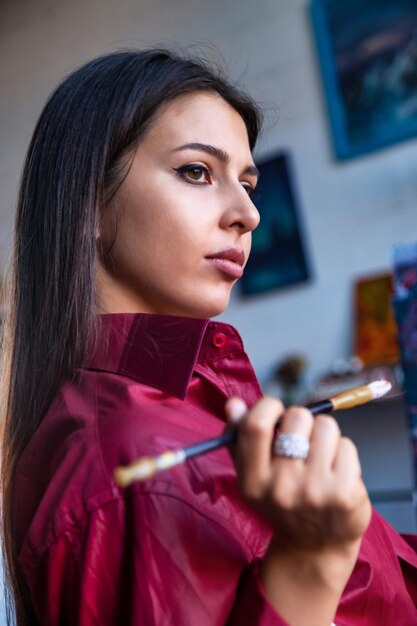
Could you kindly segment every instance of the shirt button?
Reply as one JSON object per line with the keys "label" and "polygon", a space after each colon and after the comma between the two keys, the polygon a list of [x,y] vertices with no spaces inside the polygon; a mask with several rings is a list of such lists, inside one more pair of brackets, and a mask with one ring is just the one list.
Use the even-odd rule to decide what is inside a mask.
{"label": "shirt button", "polygon": [[217,348],[221,348],[225,346],[227,342],[227,338],[225,334],[220,332],[213,335],[212,342],[213,346]]}

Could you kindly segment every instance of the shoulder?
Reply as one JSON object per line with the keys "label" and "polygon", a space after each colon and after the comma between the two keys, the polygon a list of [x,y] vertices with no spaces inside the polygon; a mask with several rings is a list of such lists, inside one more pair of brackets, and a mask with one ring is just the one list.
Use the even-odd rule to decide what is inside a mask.
{"label": "shoulder", "polygon": [[[135,519],[149,525],[166,524],[168,519],[184,528],[181,520],[193,518],[199,527],[199,520],[210,520],[213,528],[222,528],[228,537],[236,533],[236,515],[242,516],[244,507],[239,494],[232,462],[227,450],[221,450],[161,474],[154,479],[125,490],[118,488],[113,479],[115,467],[128,464],[142,456],[151,456],[219,434],[224,427],[222,422],[191,400],[182,400],[118,374],[85,370],[80,370],[72,382],[63,386],[46,416],[37,440],[32,442],[23,490],[36,493],[24,515],[31,520],[27,546],[38,555],[64,535],[73,534],[80,537],[93,522],[113,527],[118,519],[121,527]],[[243,534],[255,533],[258,523],[246,509],[246,525]],[[40,462],[33,465],[34,453]]]}
{"label": "shoulder", "polygon": [[[15,517],[20,540],[29,532],[34,544],[48,543],[64,529],[78,523],[93,511],[125,496],[112,480],[116,466],[127,464],[143,455],[150,455],[171,447],[180,445],[183,439],[182,432],[180,401],[130,379],[116,374],[79,369],[73,379],[62,386],[39,427],[20,459],[15,480],[16,506]],[[184,490],[185,482],[181,482],[180,490]]]}

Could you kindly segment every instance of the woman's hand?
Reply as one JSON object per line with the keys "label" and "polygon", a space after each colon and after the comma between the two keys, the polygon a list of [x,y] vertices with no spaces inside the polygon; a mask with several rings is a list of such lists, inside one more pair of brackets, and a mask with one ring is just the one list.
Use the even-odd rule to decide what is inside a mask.
{"label": "woman's hand", "polygon": [[[306,408],[294,407],[285,411],[281,402],[272,398],[264,398],[250,411],[246,412],[242,401],[235,399],[228,400],[226,408],[230,421],[237,423],[238,439],[235,452],[235,463],[243,496],[272,526],[274,533],[263,563],[261,574],[268,598],[283,617],[293,626],[326,626],[331,623],[344,587],[350,575],[357,557],[361,538],[370,521],[371,507],[361,476],[361,470],[356,448],[350,440],[341,436],[338,425],[332,417],[321,415],[314,418]],[[276,421],[280,416],[280,432],[304,435],[311,443],[306,460],[272,455]]]}

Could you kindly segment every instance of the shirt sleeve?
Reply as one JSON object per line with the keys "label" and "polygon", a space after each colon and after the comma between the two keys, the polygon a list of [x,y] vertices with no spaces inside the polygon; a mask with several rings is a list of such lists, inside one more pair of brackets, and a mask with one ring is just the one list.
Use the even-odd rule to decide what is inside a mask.
{"label": "shirt sleeve", "polygon": [[84,520],[66,531],[46,550],[34,569],[29,581],[34,605],[40,622],[46,626],[113,626],[118,623],[127,626],[176,626],[190,624],[204,626],[289,626],[266,600],[259,577],[257,560],[248,561],[239,542],[220,525],[205,517],[191,506],[172,497],[144,494],[111,502],[106,506],[89,513]]}

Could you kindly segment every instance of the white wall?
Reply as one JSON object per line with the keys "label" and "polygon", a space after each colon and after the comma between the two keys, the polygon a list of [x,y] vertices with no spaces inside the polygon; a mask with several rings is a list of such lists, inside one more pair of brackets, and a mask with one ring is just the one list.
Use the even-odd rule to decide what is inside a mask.
{"label": "white wall", "polygon": [[[238,325],[259,375],[264,378],[274,363],[287,351],[300,350],[310,359],[312,375],[326,370],[334,358],[350,354],[351,312],[351,287],[354,276],[389,268],[392,244],[417,239],[417,141],[409,142],[368,157],[341,164],[333,160],[319,74],[305,0],[173,0],[15,0],[0,7],[0,77],[2,89],[0,108],[0,269],[5,267],[20,167],[30,134],[45,98],[60,78],[75,66],[95,55],[121,47],[170,42],[188,46],[214,44],[223,54],[230,74],[246,85],[254,96],[264,104],[267,112],[266,130],[257,154],[263,154],[287,148],[292,154],[314,276],[310,284],[276,292],[244,302],[235,297],[230,308],[223,318]],[[273,126],[275,106],[279,111],[279,121]]]}

